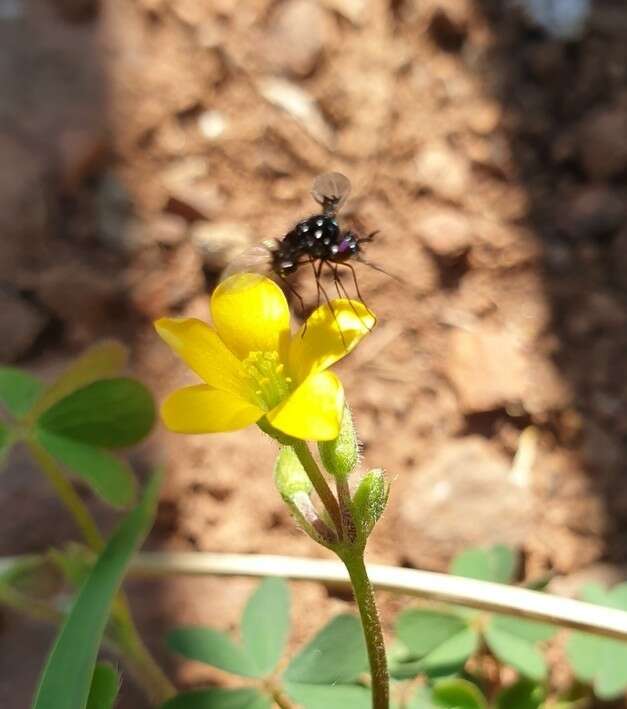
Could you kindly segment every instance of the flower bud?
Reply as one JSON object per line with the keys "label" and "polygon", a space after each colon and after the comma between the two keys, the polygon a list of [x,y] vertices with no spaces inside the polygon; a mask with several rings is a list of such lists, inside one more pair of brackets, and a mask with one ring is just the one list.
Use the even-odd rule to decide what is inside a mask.
{"label": "flower bud", "polygon": [[294,450],[291,446],[282,446],[276,460],[274,470],[274,478],[276,486],[283,499],[287,501],[293,500],[298,493],[304,493],[307,495],[312,492],[313,486]]}
{"label": "flower bud", "polygon": [[345,405],[338,437],[330,441],[322,441],[318,443],[319,454],[323,465],[330,474],[339,479],[346,479],[353,471],[359,460],[359,450],[357,436],[349,407]]}
{"label": "flower bud", "polygon": [[370,471],[363,477],[353,497],[353,513],[356,524],[361,536],[365,541],[385,509],[389,493],[389,485],[386,480],[382,469],[377,468]]}

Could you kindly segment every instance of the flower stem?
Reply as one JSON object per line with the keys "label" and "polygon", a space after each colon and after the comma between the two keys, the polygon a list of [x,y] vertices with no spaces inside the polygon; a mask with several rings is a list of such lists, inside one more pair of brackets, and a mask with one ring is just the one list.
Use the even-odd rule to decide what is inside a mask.
{"label": "flower stem", "polygon": [[311,481],[322,503],[326,509],[334,524],[340,539],[342,534],[342,520],[338,503],[305,442],[293,439],[290,443],[300,462]]}
{"label": "flower stem", "polygon": [[31,453],[58,496],[70,513],[89,547],[98,554],[102,550],[104,543],[101,535],[87,508],[74,488],[60,469],[55,461],[43,448],[33,441],[28,441],[27,445]]}
{"label": "flower stem", "polygon": [[[125,595],[120,590],[111,613],[118,623],[121,630],[119,642],[120,649],[124,654],[133,674],[148,696],[156,704],[161,704],[176,693],[175,689],[149,652],[142,640],[133,621]],[[96,524],[86,506],[52,456],[34,441],[27,441],[28,448],[57,494],[70,513],[89,547],[98,555],[104,546],[104,541]]]}
{"label": "flower stem", "polygon": [[350,577],[356,602],[360,613],[369,659],[372,683],[372,709],[389,709],[389,679],[383,635],[375,601],[373,590],[367,574],[362,552],[350,551],[343,556],[342,560],[346,567]]}

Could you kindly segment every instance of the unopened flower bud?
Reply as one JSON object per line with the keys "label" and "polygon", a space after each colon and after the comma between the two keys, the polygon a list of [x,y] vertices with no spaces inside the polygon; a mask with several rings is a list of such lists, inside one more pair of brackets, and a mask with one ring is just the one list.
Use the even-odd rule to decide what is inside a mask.
{"label": "unopened flower bud", "polygon": [[353,471],[359,460],[359,451],[357,435],[354,427],[351,413],[349,407],[345,405],[338,437],[334,440],[319,442],[318,447],[321,460],[325,468],[330,474],[339,479],[346,479]]}
{"label": "unopened flower bud", "polygon": [[296,454],[291,446],[282,446],[276,460],[274,470],[274,478],[276,486],[283,499],[287,501],[292,500],[299,493],[304,493],[307,495],[312,492],[313,486]]}
{"label": "unopened flower bud", "polygon": [[360,534],[365,541],[385,509],[389,493],[389,487],[382,469],[377,468],[370,471],[363,477],[353,497],[353,515]]}

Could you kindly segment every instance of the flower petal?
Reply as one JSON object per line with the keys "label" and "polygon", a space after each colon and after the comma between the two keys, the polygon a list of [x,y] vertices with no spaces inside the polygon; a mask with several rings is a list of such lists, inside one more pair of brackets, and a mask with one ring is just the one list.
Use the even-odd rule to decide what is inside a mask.
{"label": "flower petal", "polygon": [[284,401],[267,414],[267,418],[273,427],[291,436],[305,440],[330,440],[338,437],[344,405],[344,394],[342,384],[334,373],[326,371],[310,376]]}
{"label": "flower petal", "polygon": [[161,318],[154,323],[158,333],[183,361],[208,384],[217,389],[235,394],[249,399],[247,380],[241,363],[226,346],[213,328],[198,319],[190,318]]}
{"label": "flower petal", "polygon": [[293,337],[290,344],[289,359],[290,371],[297,381],[302,381],[313,373],[323,371],[352,351],[365,335],[369,333],[376,321],[374,314],[360,301],[341,299],[331,301],[333,311],[327,303],[316,309]]}
{"label": "flower petal", "polygon": [[289,335],[290,312],[284,293],[278,285],[271,280],[259,274],[251,273],[237,273],[223,281],[214,291],[211,298],[211,309],[214,326],[222,339],[237,356],[243,359],[252,351],[281,352],[287,343]]}
{"label": "flower petal", "polygon": [[177,390],[168,396],[161,407],[161,415],[165,424],[170,430],[181,433],[208,433],[232,431],[244,428],[259,419],[264,414],[263,410],[228,392],[220,391],[204,385],[198,385]]}

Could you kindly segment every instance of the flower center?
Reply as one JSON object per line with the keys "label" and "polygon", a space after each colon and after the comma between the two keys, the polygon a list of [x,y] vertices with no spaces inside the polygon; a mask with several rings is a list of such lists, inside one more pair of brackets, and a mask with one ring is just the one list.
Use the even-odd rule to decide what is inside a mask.
{"label": "flower center", "polygon": [[250,381],[258,403],[261,408],[268,410],[273,408],[287,397],[291,391],[292,379],[286,375],[284,364],[280,362],[279,352],[264,352],[257,351],[249,353],[243,363],[246,374]]}

